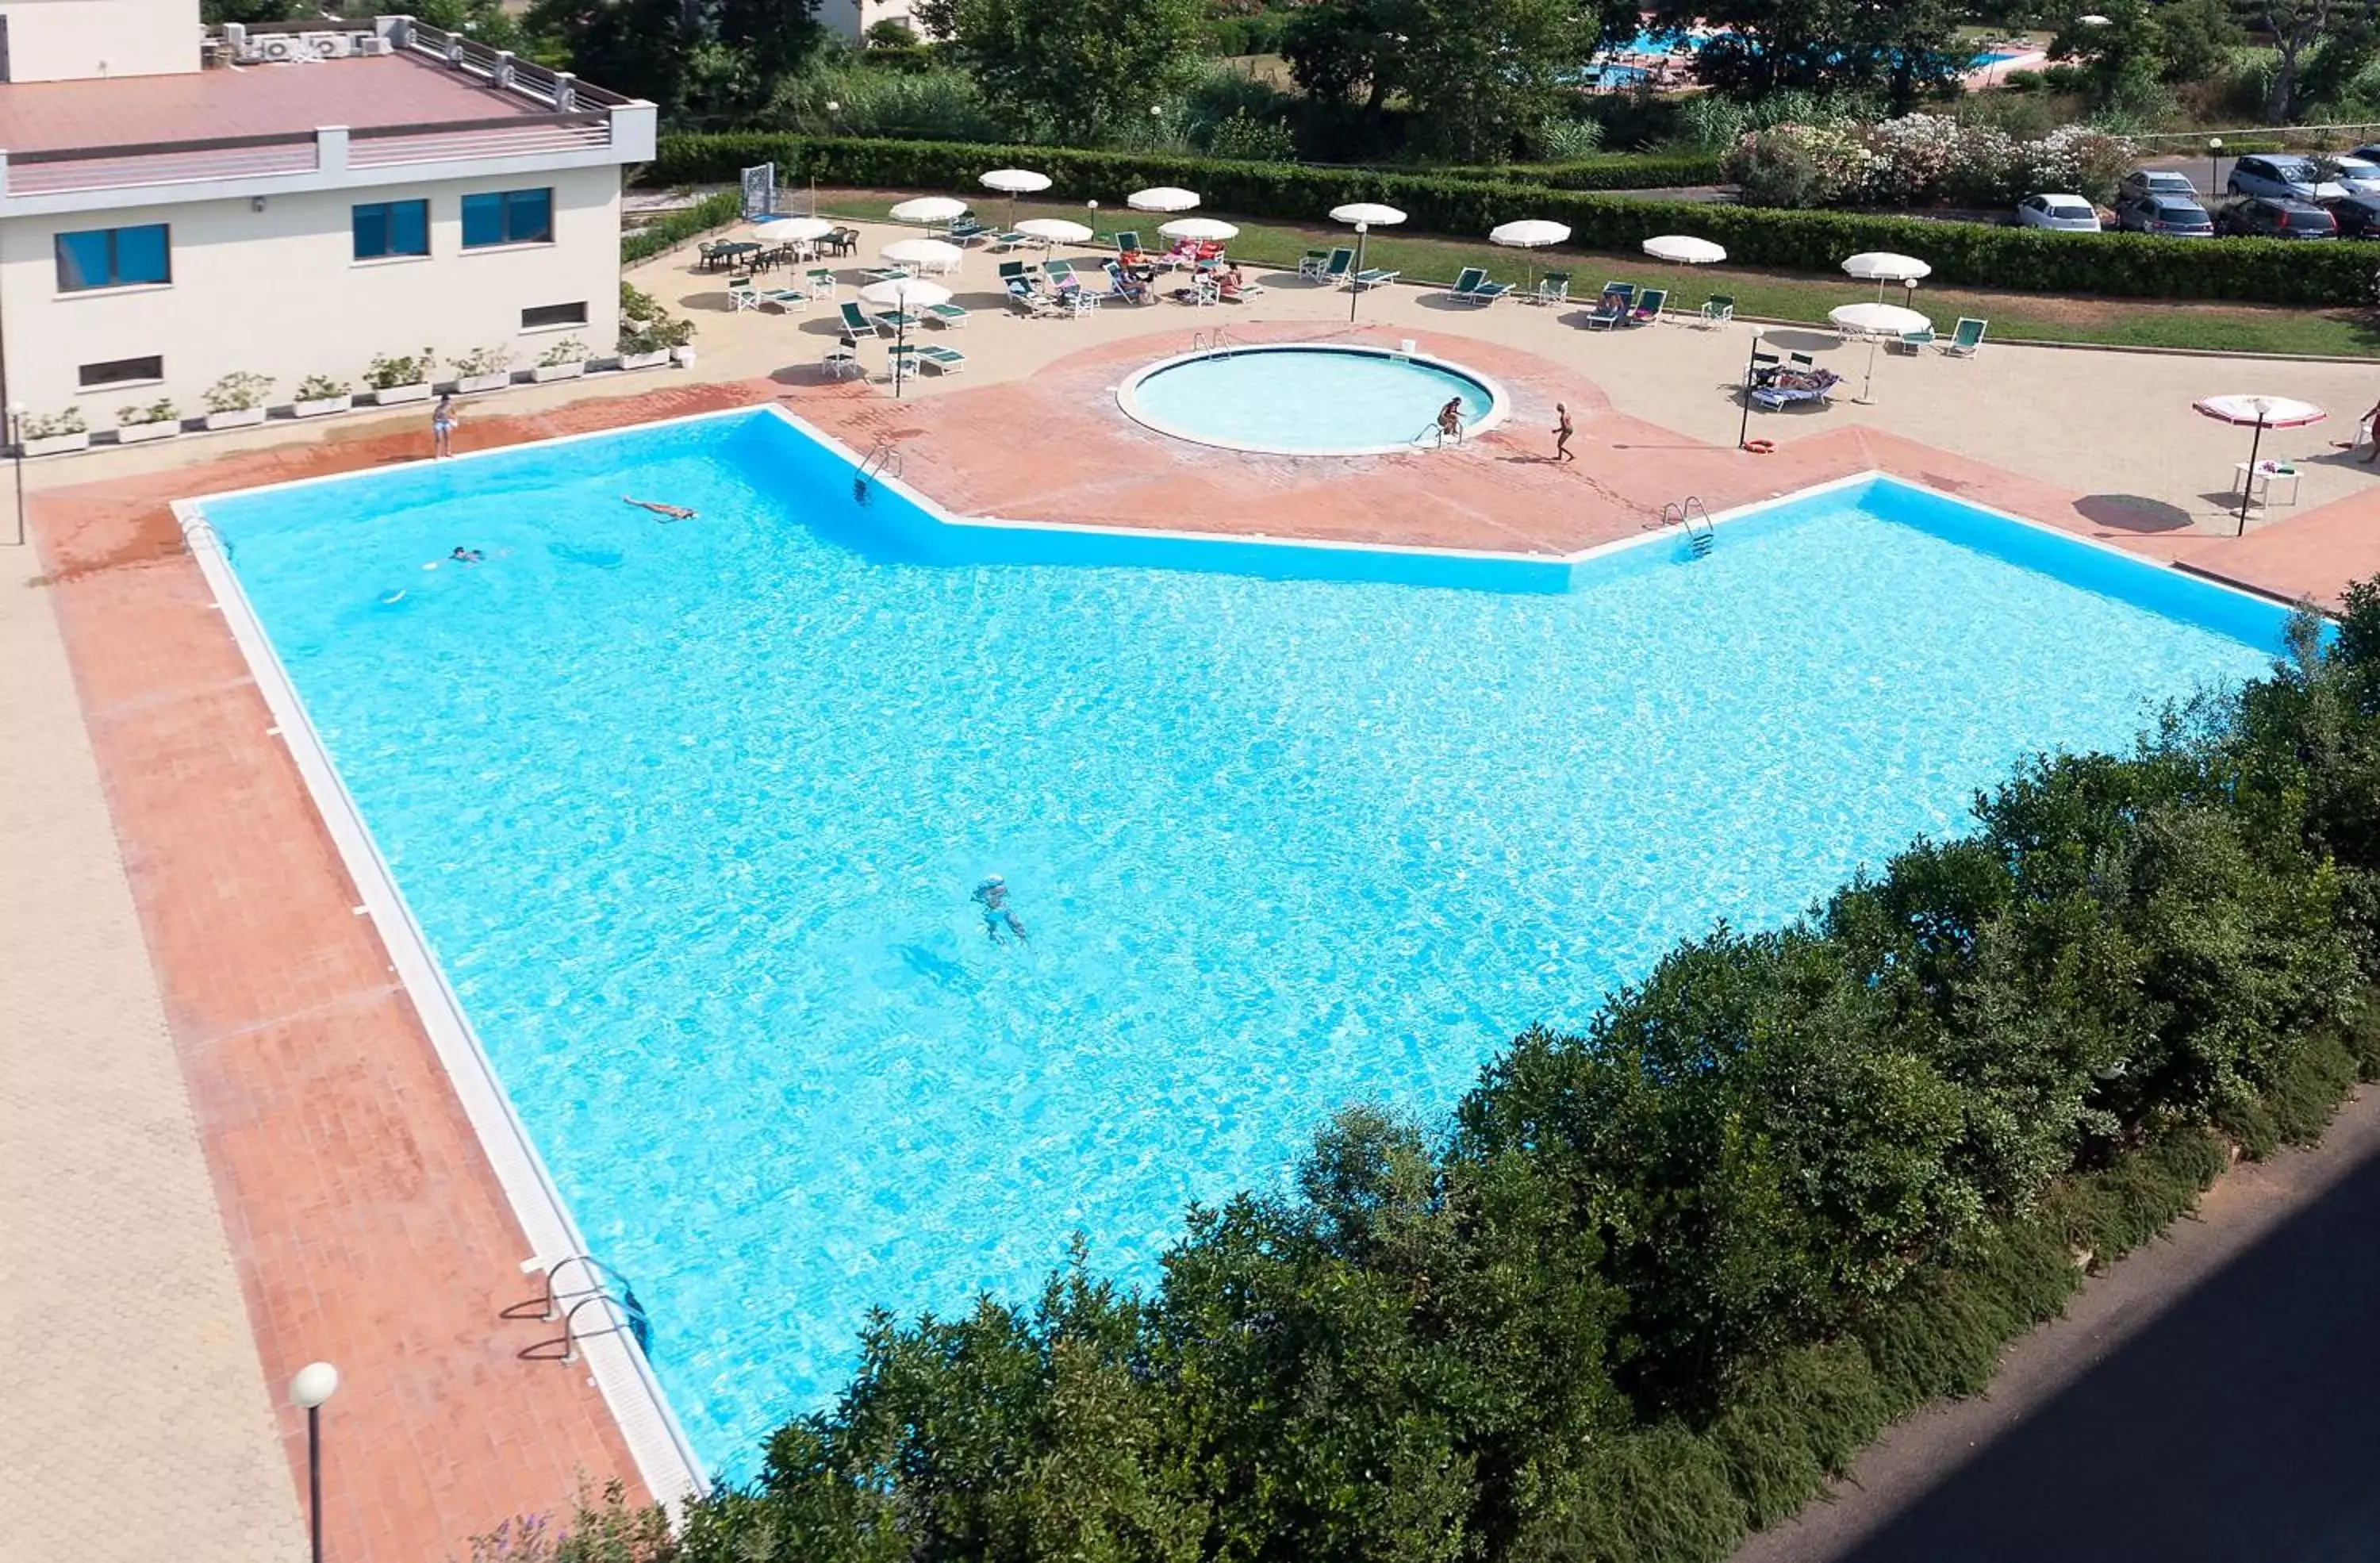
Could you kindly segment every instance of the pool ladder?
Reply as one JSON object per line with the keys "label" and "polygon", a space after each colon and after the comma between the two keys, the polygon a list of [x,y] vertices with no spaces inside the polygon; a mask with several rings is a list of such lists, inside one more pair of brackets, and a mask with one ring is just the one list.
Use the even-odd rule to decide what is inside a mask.
{"label": "pool ladder", "polygon": [[1236,339],[1232,338],[1224,329],[1219,327],[1211,331],[1195,332],[1190,352],[1205,352],[1240,345]]}
{"label": "pool ladder", "polygon": [[[504,1308],[501,1316],[511,1319],[534,1317],[562,1324],[562,1335],[524,1347],[517,1354],[523,1360],[553,1360],[571,1364],[578,1360],[580,1342],[598,1336],[625,1333],[632,1337],[639,1351],[650,1351],[650,1320],[624,1276],[589,1254],[574,1254],[543,1267],[545,1279],[543,1296]],[[580,1314],[590,1307],[601,1309],[600,1321],[581,1326]],[[582,1284],[565,1288],[562,1279],[576,1266]]]}
{"label": "pool ladder", "polygon": [[869,501],[871,479],[887,476],[897,478],[904,474],[905,463],[902,451],[888,439],[880,438],[872,446],[855,474],[853,480],[853,495],[855,503],[865,504]]}
{"label": "pool ladder", "polygon": [[1690,557],[1698,560],[1707,557],[1715,544],[1715,530],[1703,503],[1697,496],[1689,495],[1683,501],[1664,504],[1659,524],[1664,527],[1674,524],[1683,527]]}

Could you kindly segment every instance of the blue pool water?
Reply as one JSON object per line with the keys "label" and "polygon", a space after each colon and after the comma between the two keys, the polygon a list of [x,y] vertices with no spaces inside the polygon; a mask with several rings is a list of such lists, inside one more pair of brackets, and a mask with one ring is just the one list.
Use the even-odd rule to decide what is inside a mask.
{"label": "blue pool water", "polygon": [[[241,581],[585,1234],[650,1309],[654,1363],[698,1448],[720,1470],[748,1474],[768,1429],[833,1394],[866,1308],[958,1310],[980,1289],[1025,1297],[1081,1229],[1098,1265],[1146,1281],[1188,1204],[1275,1179],[1332,1109],[1363,1098],[1439,1113],[1507,1036],[1534,1022],[1582,1024],[1605,992],[1717,918],[1773,926],[1914,835],[1961,830],[1971,794],[2036,747],[2125,745],[2164,700],[2259,672],[2279,630],[2277,611],[1894,485],[1826,494],[1722,527],[1712,557],[1688,565],[1667,542],[1572,566],[1475,563],[1461,574],[1486,589],[1274,575],[1442,576],[1430,559],[934,526],[882,487],[856,504],[847,463],[765,412],[208,502]],[[1032,942],[988,941],[969,890],[1004,873]],[[669,527],[619,503],[624,492],[697,507],[698,519]],[[2047,562],[2166,612],[2066,584],[2030,565]],[[465,543],[488,562],[423,568]]]}
{"label": "blue pool water", "polygon": [[1226,350],[1160,368],[1131,385],[1135,417],[1168,431],[1207,443],[1319,454],[1408,445],[1431,432],[1439,408],[1450,399],[1460,398],[1466,424],[1476,423],[1491,405],[1491,393],[1479,380],[1426,362],[1341,348],[1302,345],[1293,347]]}
{"label": "blue pool water", "polygon": [[[1609,52],[1613,55],[1659,56],[1682,49],[1690,54],[1698,52],[1706,39],[1692,33],[1641,30],[1630,42]],[[2021,53],[2012,51],[1990,51],[1976,54],[1970,59],[1969,69],[1980,69],[2022,56]],[[1607,67],[1603,73],[1605,80],[1615,79],[1615,71],[1631,67]],[[1644,73],[1637,69],[1635,76],[1640,79]]]}

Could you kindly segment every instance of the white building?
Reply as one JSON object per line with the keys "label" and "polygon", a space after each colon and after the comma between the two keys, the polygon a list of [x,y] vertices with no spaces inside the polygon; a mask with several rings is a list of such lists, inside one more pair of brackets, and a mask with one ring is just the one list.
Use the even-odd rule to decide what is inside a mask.
{"label": "white building", "polygon": [[923,31],[911,14],[913,0],[820,0],[815,17],[820,23],[856,42],[863,39],[868,28],[882,20],[897,20],[918,33]]}
{"label": "white building", "polygon": [[558,339],[577,338],[598,357],[613,351],[617,326],[621,166],[652,157],[655,109],[403,18],[201,32],[195,0],[0,0],[0,398],[40,418],[79,408],[93,430],[113,427],[118,407],[170,400],[189,416],[218,379],[239,370],[271,377],[277,404],[310,375],[358,383],[372,357],[432,352],[446,380],[455,358],[491,348],[525,367]]}

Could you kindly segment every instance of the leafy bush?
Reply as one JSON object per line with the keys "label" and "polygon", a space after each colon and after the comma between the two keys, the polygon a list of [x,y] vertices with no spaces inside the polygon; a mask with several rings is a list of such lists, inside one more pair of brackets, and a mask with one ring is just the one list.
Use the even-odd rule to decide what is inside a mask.
{"label": "leafy bush", "polygon": [[697,328],[692,321],[673,317],[657,300],[624,279],[621,284],[621,328],[616,350],[623,355],[652,353],[685,346],[692,341]]}
{"label": "leafy bush", "polygon": [[[741,218],[743,207],[740,188],[708,195],[687,209],[669,214],[622,236],[621,252],[623,264],[632,264],[662,253],[698,236],[726,226]],[[737,176],[733,172],[727,176],[732,182]]]}
{"label": "leafy bush", "polygon": [[88,432],[84,412],[79,407],[69,407],[56,414],[26,416],[19,419],[18,431],[19,439],[28,440],[42,439]]}
{"label": "leafy bush", "polygon": [[540,367],[555,368],[584,362],[589,357],[585,343],[575,337],[565,337],[548,346],[536,361]]}
{"label": "leafy bush", "polygon": [[1286,163],[1295,158],[1295,145],[1291,131],[1281,122],[1255,118],[1243,110],[1237,110],[1212,127],[1208,136],[1208,151],[1216,157],[1244,161]]}
{"label": "leafy bush", "polygon": [[430,378],[435,360],[431,349],[425,347],[414,355],[377,355],[370,361],[364,377],[366,384],[375,391],[382,391],[426,382]]}
{"label": "leafy bush", "polygon": [[1766,206],[1913,205],[1952,200],[1977,206],[2004,206],[2039,190],[2072,192],[2104,203],[2136,157],[2131,143],[2082,126],[2062,126],[2037,139],[2022,139],[1994,126],[1921,113],[1864,126],[1850,121],[1780,125],[1747,134],[1729,155],[1726,165],[1750,204]]}
{"label": "leafy bush", "polygon": [[154,403],[144,405],[128,405],[117,409],[118,425],[140,425],[178,420],[180,414],[177,405],[168,398],[161,398]]}
{"label": "leafy bush", "polygon": [[1035,147],[735,134],[663,137],[650,174],[658,183],[732,181],[742,165],[774,160],[782,178],[863,188],[972,191],[986,167],[1021,164],[1050,174],[1057,199],[1116,200],[1130,190],[1161,183],[1196,188],[1213,211],[1311,222],[1343,201],[1380,200],[1407,212],[1415,231],[1480,236],[1518,211],[1567,223],[1578,248],[1633,254],[1646,237],[1682,230],[1719,241],[1739,263],[1832,274],[1846,254],[1878,249],[1918,254],[1931,262],[1936,282],[2032,291],[2151,297],[2240,299],[2277,305],[2357,306],[2366,302],[2372,270],[2362,247],[2234,238],[2218,245],[2131,234],[2076,235],[1844,212],[1782,211],[1601,195],[1522,177],[1488,178]]}
{"label": "leafy bush", "polygon": [[515,355],[509,345],[492,345],[475,349],[449,359],[449,365],[458,377],[468,378],[496,373],[508,368]]}
{"label": "leafy bush", "polygon": [[293,394],[293,400],[299,402],[328,400],[350,395],[351,388],[348,382],[320,375],[311,375],[301,381]]}
{"label": "leafy bush", "polygon": [[249,371],[234,371],[222,377],[203,394],[205,409],[212,415],[253,409],[261,406],[274,382],[274,378]]}

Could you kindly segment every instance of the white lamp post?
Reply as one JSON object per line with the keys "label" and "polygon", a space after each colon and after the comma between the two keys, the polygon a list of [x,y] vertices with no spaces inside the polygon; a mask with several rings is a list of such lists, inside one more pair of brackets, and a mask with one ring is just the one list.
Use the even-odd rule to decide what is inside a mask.
{"label": "white lamp post", "polygon": [[321,1563],[323,1556],[320,1414],[322,1406],[335,1393],[340,1379],[336,1368],[327,1362],[314,1362],[300,1369],[292,1378],[287,1390],[290,1402],[307,1412],[310,1484],[310,1511],[312,1561]]}
{"label": "white lamp post", "polygon": [[1357,306],[1362,290],[1361,277],[1363,273],[1366,235],[1370,224],[1367,221],[1358,221],[1354,225],[1359,241],[1353,276],[1350,280],[1350,322],[1355,321]]}

